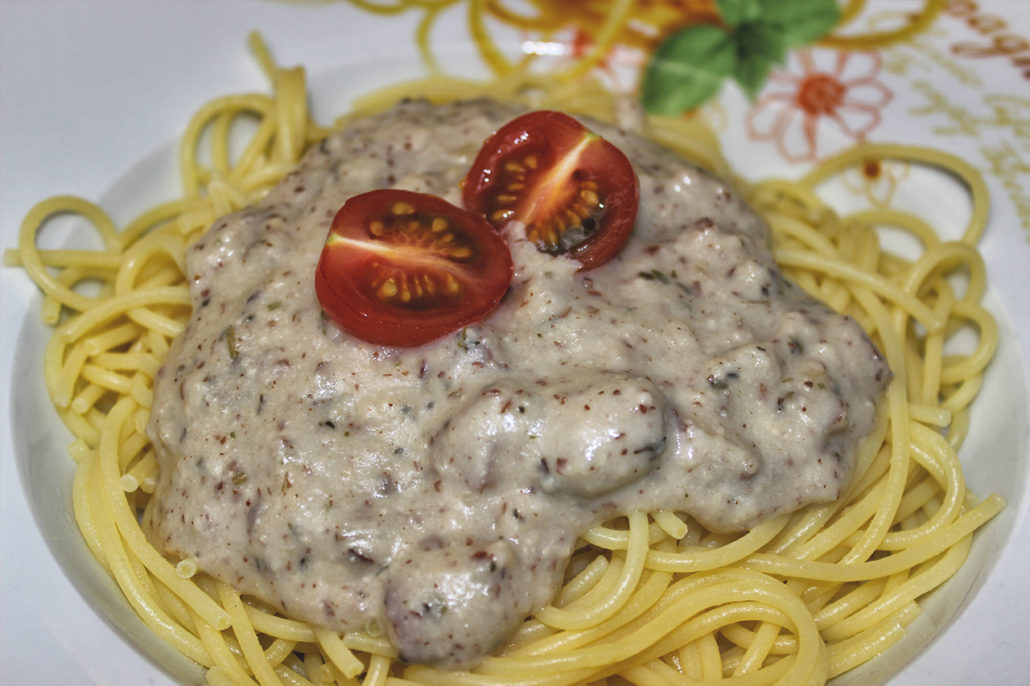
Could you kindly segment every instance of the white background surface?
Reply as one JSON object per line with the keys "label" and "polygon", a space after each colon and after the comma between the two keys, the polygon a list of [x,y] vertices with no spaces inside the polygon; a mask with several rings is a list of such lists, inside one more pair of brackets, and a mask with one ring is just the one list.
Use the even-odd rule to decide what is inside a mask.
{"label": "white background surface", "polygon": [[[0,226],[3,248],[15,245],[19,221],[36,201],[53,193],[71,193],[95,200],[142,157],[175,136],[199,104],[226,92],[267,89],[267,83],[244,45],[247,31],[261,29],[281,64],[304,63],[312,75],[339,64],[341,53],[387,58],[397,51],[412,53],[413,16],[380,21],[362,15],[359,23],[339,18],[346,8],[305,7],[257,0],[201,1],[58,1],[0,0]],[[0,471],[0,684],[168,684],[170,679],[143,659],[88,606],[58,567],[30,514],[15,466],[10,428],[12,359],[17,336],[36,288],[17,270],[3,269],[0,347],[0,418],[3,422]],[[1025,497],[1020,507],[1005,513],[1014,531],[987,582],[953,628],[892,684],[1020,684],[1030,682],[1030,533]],[[1024,234],[1023,242],[984,245],[989,264],[1002,266],[991,274],[1009,315],[1021,335],[1015,355],[1030,360],[1030,260]],[[1030,27],[1030,2],[1002,3],[1027,15],[1017,26]]]}

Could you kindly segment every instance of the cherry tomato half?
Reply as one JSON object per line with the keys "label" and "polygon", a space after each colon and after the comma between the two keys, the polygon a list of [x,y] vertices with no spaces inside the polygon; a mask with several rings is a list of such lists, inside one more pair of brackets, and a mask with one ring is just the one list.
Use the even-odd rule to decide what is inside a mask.
{"label": "cherry tomato half", "polygon": [[612,259],[624,245],[634,225],[639,199],[639,183],[630,162],[619,149],[569,116],[558,112],[542,110],[522,115],[503,126],[484,144],[465,180],[462,197],[467,210],[483,215],[500,231],[516,220],[524,225],[526,237],[542,252],[569,255],[580,262],[582,270],[593,269]]}
{"label": "cherry tomato half", "polygon": [[493,310],[510,285],[514,269],[506,240],[486,221],[435,196],[385,188],[349,198],[335,216],[315,273],[316,294],[324,310],[341,328],[364,341],[384,345],[408,347],[423,345],[481,318]]}

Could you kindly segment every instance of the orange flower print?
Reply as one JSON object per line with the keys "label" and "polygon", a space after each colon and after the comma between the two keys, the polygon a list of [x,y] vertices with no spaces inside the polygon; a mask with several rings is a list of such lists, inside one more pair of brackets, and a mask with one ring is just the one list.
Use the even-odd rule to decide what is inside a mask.
{"label": "orange flower print", "polygon": [[881,58],[877,53],[816,50],[799,50],[792,54],[785,70],[774,70],[748,118],[748,128],[751,138],[762,141],[774,141],[782,157],[791,162],[807,162],[819,159],[836,132],[841,132],[850,139],[860,141],[881,122],[881,111],[892,99],[893,93],[877,79],[881,66]]}

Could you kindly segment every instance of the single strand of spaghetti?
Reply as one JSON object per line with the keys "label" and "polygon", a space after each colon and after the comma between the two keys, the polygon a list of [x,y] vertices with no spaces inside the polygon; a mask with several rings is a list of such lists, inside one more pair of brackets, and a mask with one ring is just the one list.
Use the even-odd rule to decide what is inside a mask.
{"label": "single strand of spaghetti", "polygon": [[264,649],[264,653],[265,661],[274,669],[281,665],[286,658],[291,655],[296,645],[296,642],[280,638],[274,638],[269,646]]}
{"label": "single strand of spaghetti", "polygon": [[190,301],[188,291],[185,286],[166,286],[140,290],[113,296],[69,321],[57,329],[55,335],[65,341],[73,340],[96,328],[105,325],[111,320],[131,310],[160,304],[177,305],[188,305]]}
{"label": "single strand of spaghetti", "polygon": [[304,71],[302,67],[293,67],[286,69],[278,69],[274,83],[276,120],[277,126],[276,139],[277,161],[296,163],[303,152],[306,141],[306,128],[308,120],[307,105],[307,95],[305,85]]}
{"label": "single strand of spaghetti", "polygon": [[696,641],[682,646],[675,652],[675,656],[678,661],[681,670],[690,684],[699,681],[703,678],[700,655]]}
{"label": "single strand of spaghetti", "polygon": [[655,522],[670,537],[677,540],[683,538],[687,531],[687,525],[675,512],[667,510],[661,510],[654,512],[651,515]]}
{"label": "single strand of spaghetti", "polygon": [[944,393],[941,403],[943,407],[952,413],[952,420],[948,428],[948,441],[957,451],[963,438],[968,432],[969,424],[968,408],[979,392],[983,383],[982,374],[965,380],[960,384]]}
{"label": "single strand of spaghetti", "polygon": [[1000,336],[996,319],[985,308],[962,301],[957,301],[953,309],[953,314],[974,323],[980,330],[979,342],[974,351],[954,361],[950,357],[941,367],[941,384],[953,384],[982,374],[995,353],[1000,340]]}
{"label": "single strand of spaghetti", "polygon": [[135,352],[100,352],[89,356],[92,363],[98,366],[114,371],[140,371],[145,369],[149,371],[151,376],[156,369],[153,365],[160,365],[152,356]]}
{"label": "single strand of spaghetti", "polygon": [[1004,508],[1004,501],[998,494],[992,494],[928,540],[922,541],[888,557],[860,563],[834,564],[817,561],[798,561],[758,552],[740,563],[744,568],[778,575],[842,583],[884,577],[897,573],[933,557],[956,543],[989,520]]}
{"label": "single strand of spaghetti", "polygon": [[761,669],[772,649],[776,639],[780,633],[780,627],[774,624],[762,623],[755,632],[753,639],[746,647],[745,652],[740,661],[733,669],[732,676],[739,676],[755,672]]}
{"label": "single strand of spaghetti", "polygon": [[415,39],[418,47],[422,62],[431,73],[442,73],[443,71],[431,48],[431,31],[443,6],[436,5],[426,9],[416,28]]}
{"label": "single strand of spaghetti", "polygon": [[494,73],[502,76],[515,70],[512,64],[500,51],[489,35],[484,22],[485,17],[484,9],[487,4],[486,0],[469,0],[467,19],[467,26],[481,57]]}
{"label": "single strand of spaghetti", "polygon": [[128,322],[105,330],[97,334],[83,339],[83,349],[89,355],[94,356],[111,349],[119,347],[139,338],[141,329],[135,324]]}
{"label": "single strand of spaghetti", "polygon": [[36,234],[41,230],[49,218],[58,214],[67,214],[78,215],[87,220],[91,226],[99,235],[106,252],[117,253],[124,245],[112,220],[98,205],[82,198],[69,195],[56,195],[38,202],[28,213],[22,223],[18,249],[23,261],[27,254],[38,259],[35,241]]}
{"label": "single strand of spaghetti", "polygon": [[345,644],[339,633],[322,627],[312,626],[318,642],[328,659],[348,678],[352,678],[364,671],[364,666]]}
{"label": "single strand of spaghetti", "polygon": [[652,550],[648,552],[646,564],[648,568],[661,571],[679,572],[683,573],[709,570],[729,566],[740,560],[745,559],[760,549],[776,536],[789,521],[791,515],[782,515],[758,525],[745,534],[728,544],[715,549],[691,549],[681,550],[674,553]]}
{"label": "single strand of spaghetti", "polygon": [[75,387],[88,357],[81,344],[75,343],[69,346],[59,337],[51,335],[44,352],[44,376],[49,394],[55,406],[62,409],[67,408],[75,391]]}
{"label": "single strand of spaghetti", "polygon": [[709,632],[697,639],[695,643],[698,647],[699,654],[701,658],[702,680],[707,681],[721,680],[724,672],[721,654],[716,638],[713,632]]}
{"label": "single strand of spaghetti", "polygon": [[383,636],[372,636],[365,632],[348,632],[343,635],[342,639],[343,645],[350,650],[391,657],[396,657],[396,650],[390,642]]}
{"label": "single strand of spaghetti", "polygon": [[280,681],[266,658],[253,627],[250,623],[238,592],[222,582],[217,582],[218,597],[221,605],[230,618],[232,630],[243,654],[246,664],[256,681],[263,686],[280,686]]}
{"label": "single strand of spaghetti", "polygon": [[874,226],[888,226],[903,230],[915,237],[922,245],[923,249],[939,244],[941,240],[935,228],[928,222],[921,217],[910,212],[889,208],[878,208],[853,212],[843,216],[843,220]]}
{"label": "single strand of spaghetti", "polygon": [[825,273],[839,279],[862,286],[879,295],[885,299],[896,304],[913,317],[928,330],[934,331],[943,326],[943,322],[936,319],[932,310],[914,296],[879,276],[862,271],[842,260],[826,256],[820,256],[789,249],[776,251],[775,256],[777,263],[792,267],[802,267],[813,271]]}
{"label": "single strand of spaghetti", "polygon": [[83,365],[80,374],[81,378],[87,382],[95,384],[122,395],[128,395],[131,387],[129,378],[111,370],[89,363]]}
{"label": "single strand of spaghetti", "polygon": [[85,386],[74,396],[69,404],[69,408],[74,412],[82,414],[95,405],[97,401],[107,393],[108,389],[96,384],[90,383]]}
{"label": "single strand of spaghetti", "polygon": [[[256,59],[266,78],[270,83],[274,83],[276,71],[278,67],[265,40],[259,31],[253,30],[247,33],[247,45],[255,59]],[[355,0],[356,5],[361,3]]]}
{"label": "single strand of spaghetti", "polygon": [[93,509],[92,497],[100,490],[94,487],[97,456],[95,450],[91,450],[79,461],[75,471],[72,484],[72,498],[73,512],[80,531],[93,557],[110,573],[110,568],[105,555]]}
{"label": "single strand of spaghetti", "polygon": [[211,121],[209,125],[210,131],[209,139],[210,163],[213,170],[222,174],[227,173],[231,165],[230,161],[229,142],[232,125],[236,118],[236,112],[224,111],[217,114]]}
{"label": "single strand of spaghetti", "polygon": [[948,409],[934,405],[910,404],[909,409],[910,418],[915,421],[941,428],[947,427],[952,422],[952,414]]}
{"label": "single strand of spaghetti", "polygon": [[553,602],[556,605],[560,607],[565,606],[586,593],[604,577],[609,566],[609,560],[603,554],[596,554],[590,562],[570,580],[566,581]]}
{"label": "single strand of spaghetti", "polygon": [[[76,267],[91,270],[116,270],[121,262],[120,253],[97,250],[71,249],[37,249],[35,251],[43,265],[50,267]],[[3,255],[3,266],[21,266],[21,252],[17,249],[6,249]]]}
{"label": "single strand of spaghetti", "polygon": [[249,618],[256,631],[260,633],[301,643],[306,642],[311,643],[317,640],[311,626],[306,623],[278,616],[247,604],[245,608]]}
{"label": "single strand of spaghetti", "polygon": [[72,412],[66,408],[60,408],[59,413],[63,417],[76,417],[80,419],[94,432],[91,436],[96,439],[89,443],[93,446],[98,446],[100,441],[101,431],[104,421],[105,415],[96,408],[92,407],[83,414],[79,414]]}
{"label": "single strand of spaghetti", "polygon": [[157,359],[164,359],[168,351],[170,344],[170,339],[159,332],[149,328],[145,333],[146,341],[150,351]]}
{"label": "single strand of spaghetti", "polygon": [[80,463],[93,450],[80,438],[76,437],[67,447],[68,454],[76,465]]}
{"label": "single strand of spaghetti", "polygon": [[[602,524],[592,527],[581,535],[582,540],[594,546],[608,550],[626,550],[629,544],[630,534],[629,530],[610,527]],[[667,535],[663,529],[656,522],[648,525],[647,540],[649,545],[657,542]]]}
{"label": "single strand of spaghetti", "polygon": [[371,657],[365,677],[361,682],[362,686],[384,686],[389,673],[391,663],[390,659],[373,655]]}
{"label": "single strand of spaghetti", "polygon": [[325,664],[320,653],[316,645],[306,645],[303,649],[299,651],[302,655],[302,662],[304,671],[316,686],[326,686],[326,682],[319,677],[321,668]]}
{"label": "single strand of spaghetti", "polygon": [[646,513],[638,511],[629,514],[629,541],[621,575],[609,594],[599,602],[587,607],[567,608],[558,608],[548,604],[534,615],[539,621],[554,627],[564,629],[581,629],[601,622],[609,618],[625,605],[641,577],[648,552],[648,519]]}

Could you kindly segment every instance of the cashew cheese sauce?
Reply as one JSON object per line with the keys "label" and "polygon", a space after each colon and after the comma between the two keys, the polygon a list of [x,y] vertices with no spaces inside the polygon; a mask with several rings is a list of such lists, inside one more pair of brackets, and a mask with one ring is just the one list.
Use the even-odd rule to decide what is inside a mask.
{"label": "cashew cheese sauce", "polygon": [[157,449],[161,475],[147,523],[156,545],[171,554],[195,559],[202,570],[303,620],[341,630],[384,630],[405,661],[471,666],[500,645],[527,615],[553,598],[580,532],[623,512],[664,509],[686,512],[714,531],[744,530],[772,516],[836,498],[850,476],[857,446],[873,427],[875,407],[891,374],[881,356],[855,322],[831,311],[780,276],[770,253],[766,227],[729,187],[650,142],[592,121],[587,124],[623,150],[639,175],[642,196],[634,235],[616,259],[593,271],[577,273],[578,262],[539,252],[513,229],[507,232],[517,272],[509,292],[487,319],[423,347],[405,349],[368,345],[341,331],[324,315],[314,294],[313,275],[332,217],[348,196],[390,186],[435,194],[460,205],[459,185],[484,140],[522,110],[484,100],[438,106],[416,101],[350,124],[321,143],[259,204],[220,219],[187,255],[194,315],[169,353],[156,382],[149,432]]}

